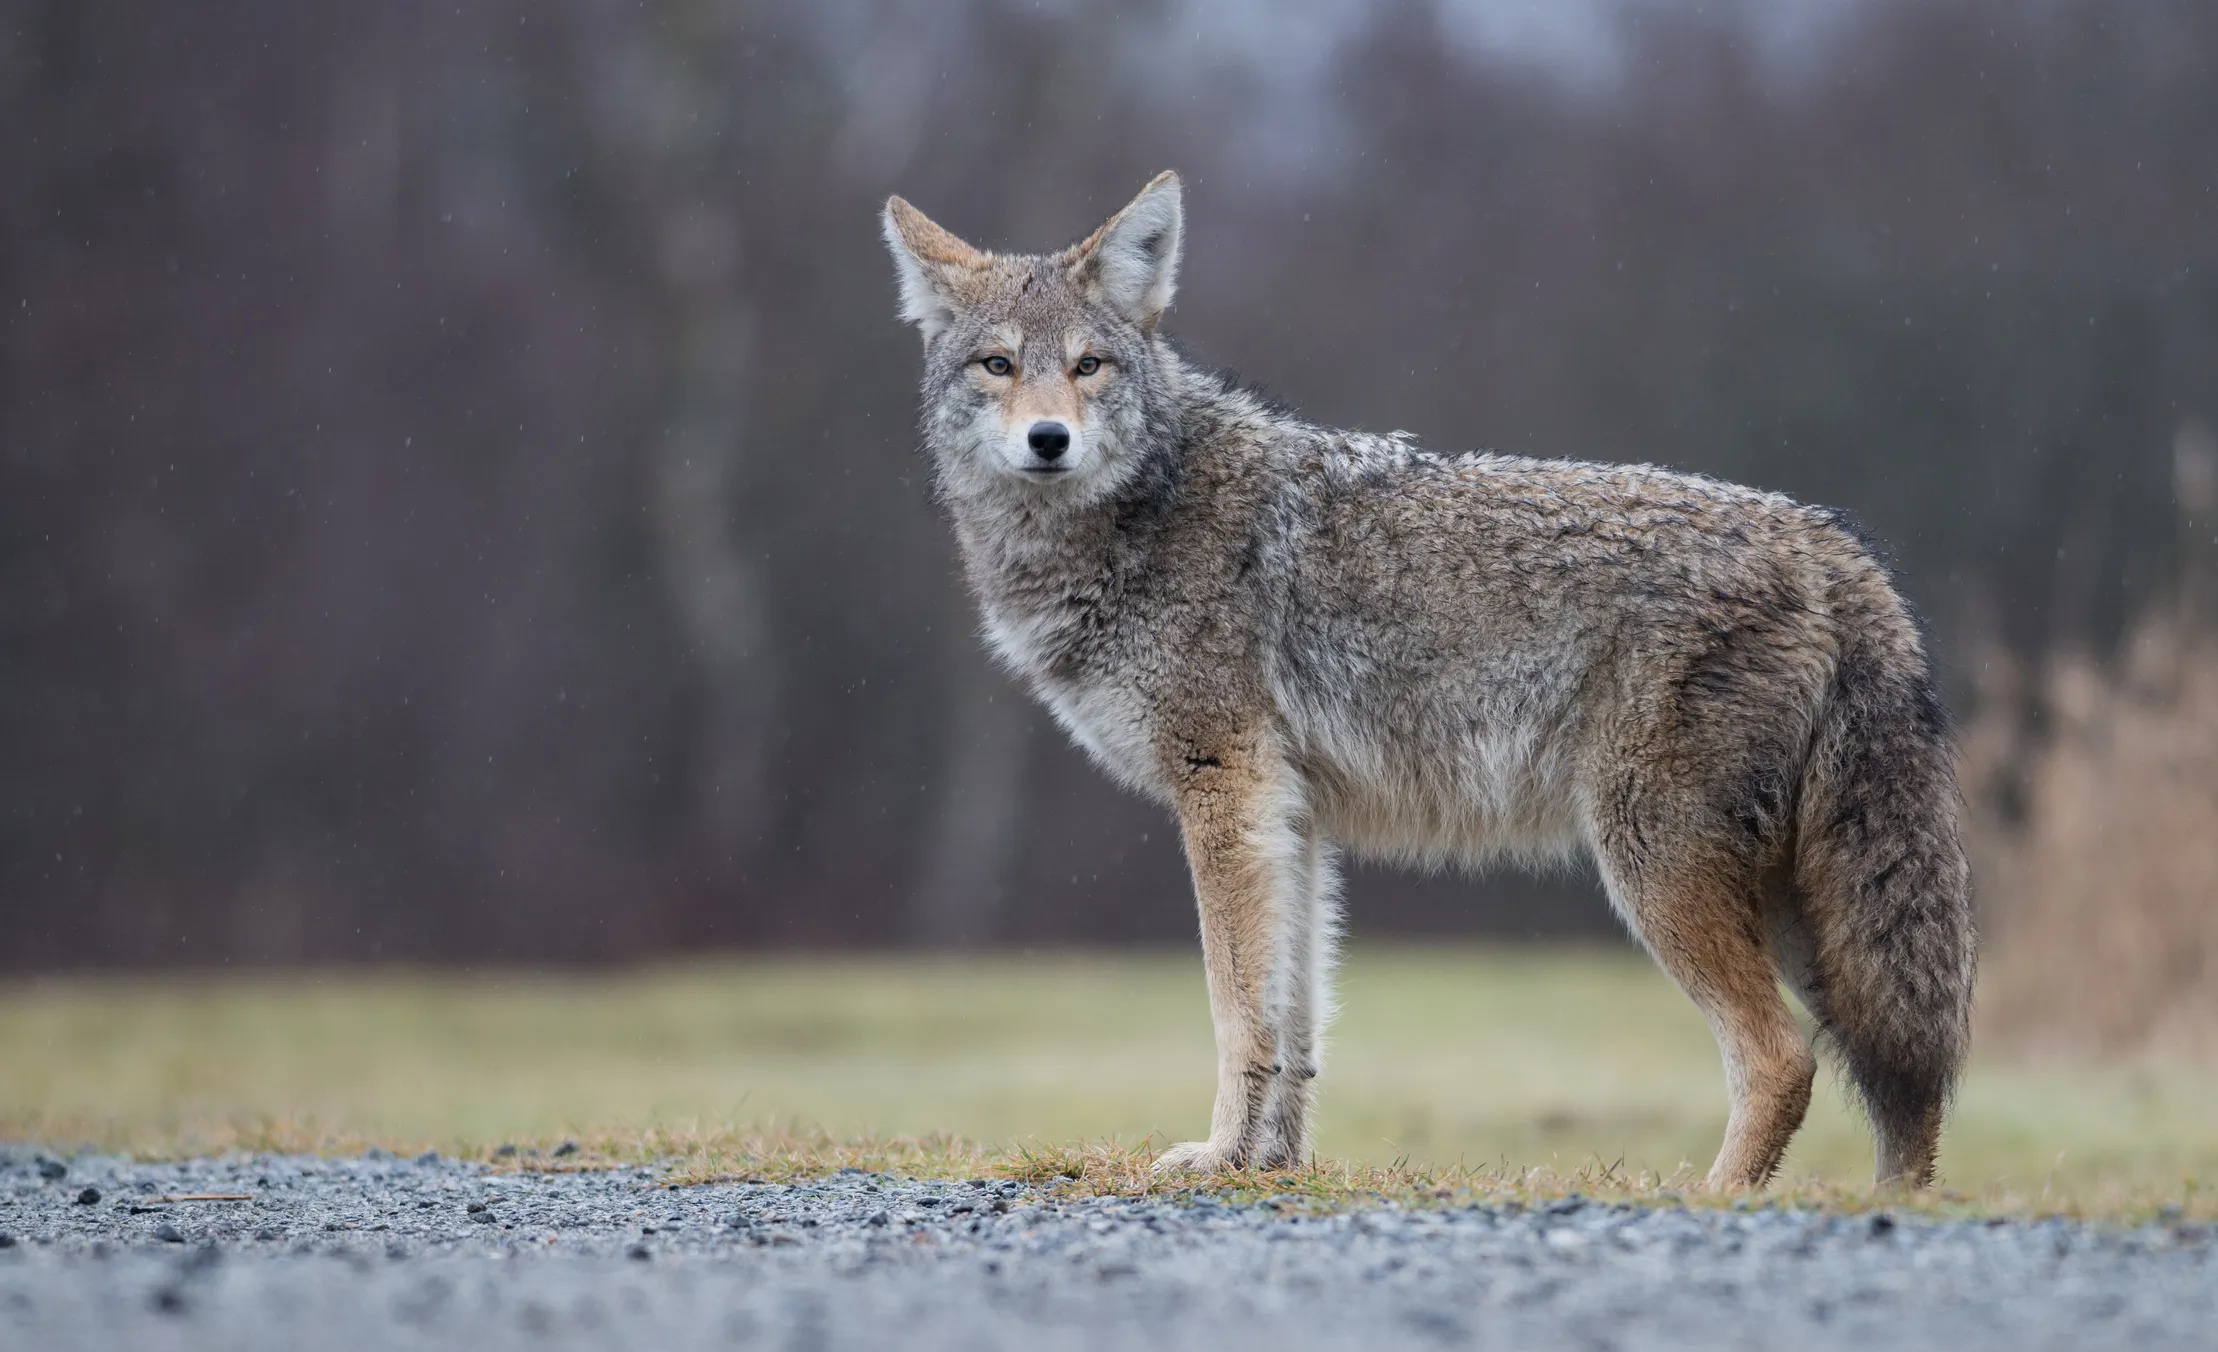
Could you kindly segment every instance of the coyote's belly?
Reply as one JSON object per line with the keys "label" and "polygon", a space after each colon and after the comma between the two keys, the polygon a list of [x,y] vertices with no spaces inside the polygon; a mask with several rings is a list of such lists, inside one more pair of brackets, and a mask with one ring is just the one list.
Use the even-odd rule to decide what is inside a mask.
{"label": "coyote's belly", "polygon": [[1328,679],[1290,672],[1274,682],[1296,761],[1309,783],[1313,810],[1327,835],[1358,852],[1424,863],[1479,863],[1504,855],[1535,862],[1558,859],[1578,847],[1583,833],[1572,678],[1511,657],[1473,661],[1448,672],[1412,671],[1375,663],[1345,664]]}

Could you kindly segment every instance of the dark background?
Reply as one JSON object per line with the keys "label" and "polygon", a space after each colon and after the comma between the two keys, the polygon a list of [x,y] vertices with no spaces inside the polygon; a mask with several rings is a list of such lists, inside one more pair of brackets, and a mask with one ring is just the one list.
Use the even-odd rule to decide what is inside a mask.
{"label": "dark background", "polygon": [[[1882,0],[1782,3],[832,3],[15,0],[0,11],[0,967],[350,959],[601,960],[719,947],[1162,941],[1192,932],[1171,823],[1114,790],[984,658],[911,430],[917,340],[899,324],[875,210],[895,190],[977,244],[1034,250],[1075,240],[1166,166],[1187,176],[1189,253],[1171,331],[1317,418],[1465,446],[1669,463],[1848,507],[1893,546],[1963,705],[1984,653],[2102,652],[2167,585],[2194,524],[2174,504],[2174,452],[2218,417],[2218,6],[2196,0]],[[1580,880],[1424,880],[1367,871],[1352,886],[1356,934],[1604,932],[1605,911]]]}

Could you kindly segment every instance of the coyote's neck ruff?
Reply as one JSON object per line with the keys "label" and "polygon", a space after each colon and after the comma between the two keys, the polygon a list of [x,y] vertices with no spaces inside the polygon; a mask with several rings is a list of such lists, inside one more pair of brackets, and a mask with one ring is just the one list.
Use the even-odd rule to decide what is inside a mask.
{"label": "coyote's neck ruff", "polygon": [[1168,1151],[1162,1167],[1275,1166],[1305,1155],[1336,908],[1335,846],[1427,862],[1591,852],[1618,913],[1709,1017],[1726,1059],[1733,1106],[1713,1186],[1768,1179],[1806,1107],[1815,1062],[1776,986],[1783,975],[1841,1050],[1878,1128],[1881,1178],[1929,1179],[1945,1100],[1964,1051],[1974,951],[1948,738],[1920,635],[1887,575],[1839,514],[1709,480],[1652,469],[1419,451],[1405,438],[1319,429],[1183,362],[1156,331],[1174,291],[1183,224],[1179,181],[1167,173],[1084,243],[1045,257],[980,253],[894,198],[884,218],[907,317],[924,333],[923,432],[993,647],[1104,767],[1177,812],[1195,879],[1221,1073],[1210,1139]]}

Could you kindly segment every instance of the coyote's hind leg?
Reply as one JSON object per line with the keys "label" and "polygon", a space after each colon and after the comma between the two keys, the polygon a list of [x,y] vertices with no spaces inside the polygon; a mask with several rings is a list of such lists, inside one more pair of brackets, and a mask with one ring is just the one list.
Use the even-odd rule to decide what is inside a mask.
{"label": "coyote's hind leg", "polygon": [[1763,934],[1757,876],[1731,859],[1671,859],[1606,834],[1598,844],[1605,880],[1615,904],[1652,955],[1706,1016],[1724,1059],[1731,1103],[1724,1141],[1706,1181],[1712,1190],[1762,1186],[1772,1177],[1809,1104],[1816,1062],[1780,991],[1776,970]]}

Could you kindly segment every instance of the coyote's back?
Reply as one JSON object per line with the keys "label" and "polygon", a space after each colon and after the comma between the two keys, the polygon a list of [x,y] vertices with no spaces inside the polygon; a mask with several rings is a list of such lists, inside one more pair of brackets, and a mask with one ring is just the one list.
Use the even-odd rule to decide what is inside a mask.
{"label": "coyote's back", "polygon": [[1043,257],[979,254],[897,200],[886,215],[907,314],[926,331],[924,435],[993,647],[1107,768],[1177,811],[1194,873],[1221,1058],[1211,1138],[1167,1153],[1166,1168],[1285,1163],[1306,1151],[1334,919],[1336,846],[1426,862],[1590,852],[1621,917],[1711,1020],[1727,1063],[1732,1109],[1713,1184],[1767,1179],[1806,1108],[1815,1063],[1777,988],[1784,976],[1838,1047],[1875,1120],[1881,1178],[1928,1179],[1945,1102],[1964,1052],[1974,949],[1949,740],[1922,638],[1884,569],[1839,515],[1773,495],[1656,469],[1422,452],[1405,440],[1315,427],[1183,362],[1155,330],[1174,286],[1183,218],[1177,181],[1167,175],[1081,246]]}

